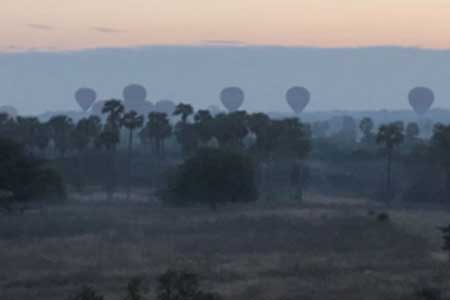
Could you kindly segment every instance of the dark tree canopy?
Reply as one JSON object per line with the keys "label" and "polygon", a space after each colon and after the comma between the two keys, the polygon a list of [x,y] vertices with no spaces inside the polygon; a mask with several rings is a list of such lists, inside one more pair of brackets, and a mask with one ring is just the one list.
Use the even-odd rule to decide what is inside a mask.
{"label": "dark tree canopy", "polygon": [[213,207],[220,203],[233,202],[248,202],[256,200],[258,196],[255,184],[255,168],[252,161],[246,156],[233,152],[217,149],[203,148],[198,150],[194,156],[186,160],[178,169],[169,188],[168,195],[168,200],[178,204],[201,203],[209,204]]}
{"label": "dark tree canopy", "polygon": [[8,200],[22,202],[40,199],[43,197],[64,197],[64,188],[61,177],[51,169],[45,167],[44,162],[34,158],[27,153],[22,145],[7,139],[0,138],[0,190],[5,191],[11,195]]}

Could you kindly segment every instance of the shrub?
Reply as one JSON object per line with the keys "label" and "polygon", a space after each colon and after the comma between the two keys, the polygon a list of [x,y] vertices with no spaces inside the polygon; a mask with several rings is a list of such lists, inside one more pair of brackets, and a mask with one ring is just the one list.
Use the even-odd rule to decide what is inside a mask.
{"label": "shrub", "polygon": [[390,217],[388,213],[380,213],[379,215],[378,213],[377,219],[378,221],[383,222],[389,221]]}
{"label": "shrub", "polygon": [[143,295],[145,292],[143,286],[143,282],[142,278],[136,277],[131,279],[128,283],[127,288],[127,294],[125,298],[123,299],[128,300],[143,300],[145,299]]}
{"label": "shrub", "polygon": [[70,297],[67,299],[72,300],[104,300],[104,297],[98,294],[93,288],[84,286],[86,287],[82,287],[81,290]]}
{"label": "shrub", "polygon": [[427,287],[426,288],[422,288],[417,291],[416,292],[416,298],[422,300],[443,300],[442,292],[440,289]]}
{"label": "shrub", "polygon": [[157,299],[160,300],[221,300],[221,297],[215,293],[205,292],[200,289],[198,276],[196,274],[185,271],[169,270],[163,274],[159,276],[158,280],[157,291]]}
{"label": "shrub", "polygon": [[169,184],[169,188],[163,195],[164,199],[176,204],[202,203],[206,203],[210,205],[215,209],[218,203],[233,202],[247,202],[256,200],[258,195],[255,183],[255,167],[251,159],[244,155],[234,152],[217,149],[205,148],[199,150],[193,157],[185,161],[178,169]]}

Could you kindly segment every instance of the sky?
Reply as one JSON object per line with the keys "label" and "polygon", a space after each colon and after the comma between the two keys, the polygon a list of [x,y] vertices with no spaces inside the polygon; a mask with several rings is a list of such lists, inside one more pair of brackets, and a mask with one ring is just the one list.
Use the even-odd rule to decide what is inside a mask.
{"label": "sky", "polygon": [[122,91],[127,84],[142,84],[147,90],[147,100],[154,102],[163,99],[193,104],[196,109],[216,105],[221,106],[219,96],[221,89],[228,86],[239,86],[245,91],[245,102],[241,108],[249,111],[282,112],[291,111],[285,100],[285,93],[290,86],[298,85],[306,87],[311,92],[311,100],[305,112],[329,110],[384,110],[410,109],[408,94],[414,86],[427,86],[433,90],[436,98],[432,108],[450,108],[450,50],[437,50],[393,47],[339,48],[265,47],[153,46],[138,48],[116,48],[61,52],[25,52],[0,54],[0,105],[13,105],[22,113],[41,113],[48,110],[55,111],[80,110],[74,99],[74,92],[81,87],[90,87],[97,91],[98,99],[122,99]]}
{"label": "sky", "polygon": [[385,45],[428,48],[450,48],[450,0],[444,0],[125,0],[0,0],[0,51],[7,52],[30,50],[73,50],[108,47],[129,47],[149,45],[265,45],[331,47],[355,47]]}

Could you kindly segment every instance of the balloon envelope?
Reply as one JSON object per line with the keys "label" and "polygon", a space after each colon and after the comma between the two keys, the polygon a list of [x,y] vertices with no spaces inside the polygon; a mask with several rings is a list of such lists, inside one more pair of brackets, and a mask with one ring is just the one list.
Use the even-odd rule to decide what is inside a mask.
{"label": "balloon envelope", "polygon": [[145,101],[147,96],[147,92],[145,88],[143,86],[136,84],[133,84],[126,86],[123,91],[123,95],[125,107],[128,109],[132,109],[134,110],[138,109],[141,104]]}
{"label": "balloon envelope", "polygon": [[300,114],[305,108],[308,104],[310,100],[310,93],[307,89],[303,87],[296,86],[289,89],[286,94],[286,101],[287,101],[289,105],[296,114]]}
{"label": "balloon envelope", "polygon": [[75,98],[77,102],[84,112],[86,112],[92,105],[95,101],[97,97],[96,93],[93,89],[87,88],[81,88],[77,90],[75,94]]}
{"label": "balloon envelope", "polygon": [[169,100],[161,100],[155,103],[155,111],[158,112],[165,113],[169,116],[171,116],[175,110],[176,106],[176,105],[173,101]]}
{"label": "balloon envelope", "polygon": [[101,101],[99,101],[95,102],[91,108],[91,114],[98,116],[102,116],[103,113],[102,112],[104,106],[107,101],[103,100]]}
{"label": "balloon envelope", "polygon": [[422,115],[426,113],[431,107],[434,101],[434,94],[432,90],[426,87],[416,87],[409,92],[409,102],[412,107],[417,114]]}
{"label": "balloon envelope", "polygon": [[241,88],[237,87],[227,87],[221,91],[220,97],[221,101],[224,106],[229,112],[233,112],[238,110],[240,108],[244,101],[244,93]]}

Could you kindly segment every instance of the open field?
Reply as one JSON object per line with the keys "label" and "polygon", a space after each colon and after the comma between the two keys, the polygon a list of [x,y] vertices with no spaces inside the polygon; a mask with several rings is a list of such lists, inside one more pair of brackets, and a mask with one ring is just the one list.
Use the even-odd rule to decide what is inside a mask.
{"label": "open field", "polygon": [[379,212],[383,209],[363,199],[330,199],[316,195],[307,195],[307,202],[301,205],[294,203],[258,203],[220,207],[216,213],[204,208],[168,208],[141,202],[130,204],[81,201],[72,199],[66,204],[28,212],[21,216],[0,217],[0,300],[42,299],[49,300],[64,299],[81,285],[93,285],[109,299],[120,299],[129,278],[142,275],[148,283],[150,300],[153,292],[155,277],[168,268],[184,268],[199,273],[205,287],[221,293],[227,299],[377,299],[409,299],[416,288],[431,285],[450,291],[450,270],[445,253],[440,252],[441,236],[436,227],[450,224],[450,213],[437,209],[420,210],[395,208],[390,210],[391,221],[381,222],[368,214],[369,208]]}

